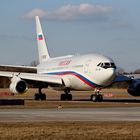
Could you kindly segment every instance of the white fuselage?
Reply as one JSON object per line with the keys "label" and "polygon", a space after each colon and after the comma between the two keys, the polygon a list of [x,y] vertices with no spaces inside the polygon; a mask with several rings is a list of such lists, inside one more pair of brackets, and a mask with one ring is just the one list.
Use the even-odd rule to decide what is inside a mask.
{"label": "white fuselage", "polygon": [[69,88],[75,90],[92,90],[96,88],[100,88],[105,87],[109,85],[114,81],[115,77],[115,65],[113,61],[109,58],[105,56],[98,54],[86,54],[88,55],[64,56],[65,57],[52,58],[47,61],[42,63],[38,65],[37,70],[38,73],[41,74],[49,74],[54,75],[61,76],[64,82],[66,88]]}

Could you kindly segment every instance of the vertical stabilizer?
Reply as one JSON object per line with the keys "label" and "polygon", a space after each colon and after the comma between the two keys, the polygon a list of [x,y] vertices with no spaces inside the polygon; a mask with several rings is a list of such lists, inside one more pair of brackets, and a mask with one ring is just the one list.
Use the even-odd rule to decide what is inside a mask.
{"label": "vertical stabilizer", "polygon": [[40,17],[36,16],[36,25],[37,39],[38,46],[39,58],[39,63],[45,62],[46,61],[50,58],[47,46],[45,40],[44,36],[40,22],[39,18]]}

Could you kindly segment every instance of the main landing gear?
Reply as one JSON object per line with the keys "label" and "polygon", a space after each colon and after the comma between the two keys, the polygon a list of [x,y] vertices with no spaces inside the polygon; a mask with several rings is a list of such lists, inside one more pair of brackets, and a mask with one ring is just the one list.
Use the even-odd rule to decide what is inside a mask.
{"label": "main landing gear", "polygon": [[60,100],[63,101],[67,101],[65,100],[70,101],[72,100],[72,94],[68,94],[71,92],[69,91],[71,90],[67,89],[63,91],[66,93],[62,94],[61,95]]}
{"label": "main landing gear", "polygon": [[99,94],[99,90],[94,93],[96,94],[92,94],[90,98],[91,101],[96,102],[102,102],[103,100],[103,95]]}
{"label": "main landing gear", "polygon": [[35,98],[33,99],[38,100],[46,100],[46,94],[44,92],[43,94],[41,90],[43,89],[40,87],[38,93],[35,94]]}
{"label": "main landing gear", "polygon": [[[103,101],[103,97],[100,93],[98,89],[95,93],[96,94],[92,94],[90,97],[90,100],[94,102],[102,102]],[[72,101],[72,94],[70,94],[70,90],[68,89],[66,89],[66,91],[65,89],[63,94],[61,94],[60,100],[63,101]],[[34,97],[36,97],[33,99],[38,100],[46,100],[46,95],[44,92],[43,94],[41,90],[43,89],[40,87],[38,93],[36,93]]]}

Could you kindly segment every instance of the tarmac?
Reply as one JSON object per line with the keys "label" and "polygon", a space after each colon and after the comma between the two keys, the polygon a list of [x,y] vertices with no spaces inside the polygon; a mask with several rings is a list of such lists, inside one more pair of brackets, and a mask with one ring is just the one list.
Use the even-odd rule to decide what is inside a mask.
{"label": "tarmac", "polygon": [[140,107],[110,107],[106,108],[102,107],[103,108],[70,108],[66,109],[62,108],[54,109],[0,109],[0,122],[34,122],[53,121],[140,121]]}

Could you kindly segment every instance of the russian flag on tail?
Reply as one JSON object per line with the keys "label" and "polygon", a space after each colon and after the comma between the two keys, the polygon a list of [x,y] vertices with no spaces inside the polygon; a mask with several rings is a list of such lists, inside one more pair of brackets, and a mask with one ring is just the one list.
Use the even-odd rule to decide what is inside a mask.
{"label": "russian flag on tail", "polygon": [[43,40],[43,35],[41,34],[39,35],[38,36],[38,40]]}

